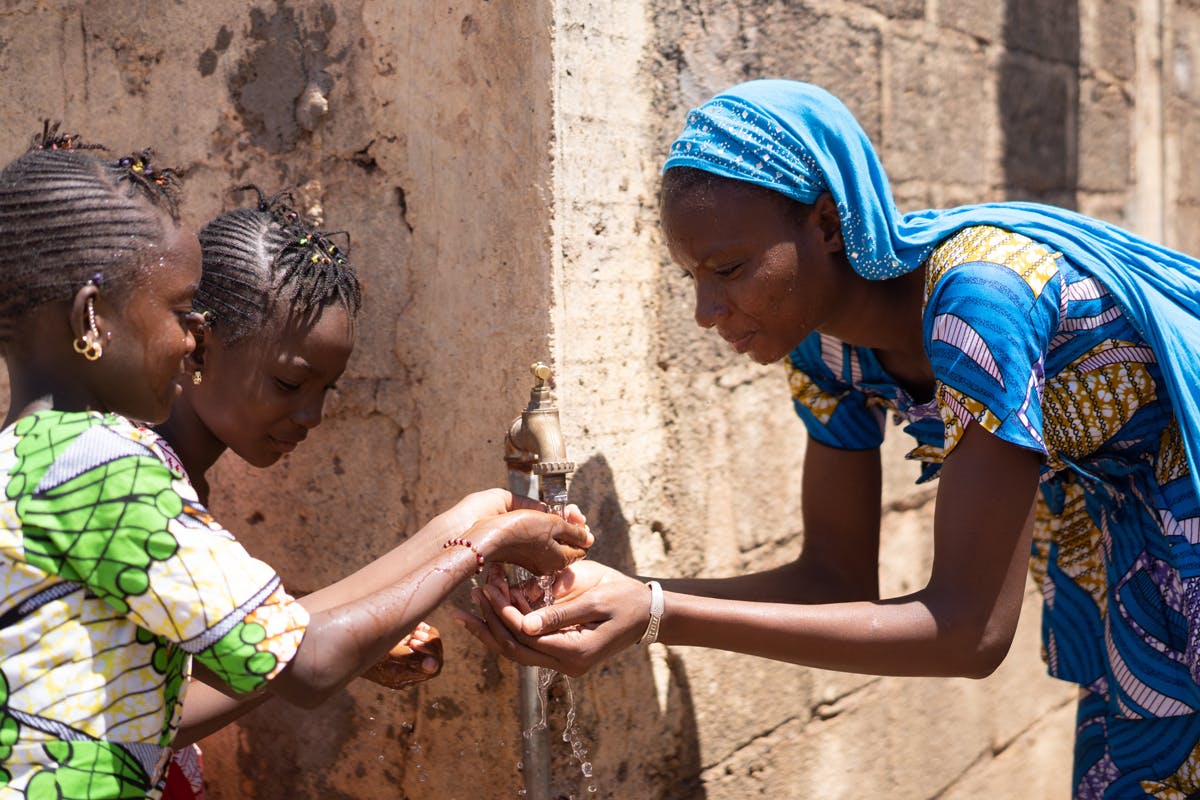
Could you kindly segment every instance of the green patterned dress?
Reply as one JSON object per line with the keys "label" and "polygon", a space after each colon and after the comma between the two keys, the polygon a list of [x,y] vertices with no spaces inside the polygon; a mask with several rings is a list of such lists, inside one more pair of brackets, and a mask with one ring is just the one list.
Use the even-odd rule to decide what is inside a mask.
{"label": "green patterned dress", "polygon": [[193,656],[238,692],[255,691],[278,674],[296,654],[309,619],[306,610],[285,593],[273,569],[252,557],[205,511],[179,465],[152,432],[118,416],[84,412],[44,411],[25,417],[0,433],[0,598],[0,797],[74,800],[157,797],[179,719]]}

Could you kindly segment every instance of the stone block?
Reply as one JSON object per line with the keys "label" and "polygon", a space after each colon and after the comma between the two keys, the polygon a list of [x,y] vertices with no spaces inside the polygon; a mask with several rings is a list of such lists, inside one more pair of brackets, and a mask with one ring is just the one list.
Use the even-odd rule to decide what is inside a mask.
{"label": "stone block", "polygon": [[1002,134],[1002,158],[1003,182],[1013,197],[1029,199],[1042,198],[1052,202],[1056,195],[1074,193],[1076,180],[1076,156],[1078,136],[1076,75],[1073,69],[1056,66],[1019,56],[1006,56],[1001,59],[998,77],[998,120]]}
{"label": "stone block", "polygon": [[730,652],[673,646],[670,653],[684,666],[698,739],[700,743],[701,766],[706,769],[727,759],[754,741],[791,722],[805,723],[811,716],[810,704],[812,671],[800,666]]}
{"label": "stone block", "polygon": [[1004,41],[1006,3],[999,3],[992,0],[960,0],[950,3],[941,2],[937,5],[936,20],[938,26],[965,33],[985,43],[1000,43]]}
{"label": "stone block", "polygon": [[891,20],[906,20],[921,19],[925,17],[927,8],[925,0],[858,0],[865,6],[884,14]]}
{"label": "stone block", "polygon": [[988,62],[982,51],[964,48],[942,47],[920,40],[904,40],[891,54],[892,65],[887,77],[888,109],[881,152],[889,175],[898,181],[919,180],[942,184],[987,185],[996,147],[995,97],[990,83]]}
{"label": "stone block", "polygon": [[1071,769],[1075,720],[1074,703],[1066,703],[1052,710],[995,755],[974,766],[940,796],[944,800],[974,800],[983,796],[993,800],[1054,800],[1071,795]]}
{"label": "stone block", "polygon": [[1080,3],[1076,0],[1011,0],[1003,5],[1005,11],[1003,40],[1008,50],[1035,56],[1048,61],[1076,65],[1080,63]]}
{"label": "stone block", "polygon": [[1122,87],[1085,78],[1080,84],[1080,93],[1078,135],[1078,190],[1094,192],[1119,191],[1129,188],[1131,182],[1133,144],[1132,140],[1134,101]]}
{"label": "stone block", "polygon": [[1081,64],[1087,71],[1106,73],[1123,80],[1133,78],[1135,70],[1135,43],[1137,17],[1136,6],[1131,0],[1113,0],[1100,3],[1079,3],[1081,51]]}

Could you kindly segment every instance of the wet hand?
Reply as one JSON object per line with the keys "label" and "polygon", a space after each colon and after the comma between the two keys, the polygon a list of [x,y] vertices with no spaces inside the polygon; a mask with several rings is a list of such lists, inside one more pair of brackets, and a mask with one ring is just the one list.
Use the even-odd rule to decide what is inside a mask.
{"label": "wet hand", "polygon": [[574,561],[584,557],[595,539],[587,528],[567,521],[558,515],[525,509],[477,521],[464,535],[488,560],[518,565],[537,575],[556,573]]}
{"label": "wet hand", "polygon": [[[547,511],[547,507],[536,500],[513,494],[507,490],[495,488],[473,493],[465,497],[449,510],[438,516],[436,520],[439,524],[439,536],[448,537],[465,537],[465,532],[480,520],[505,514],[512,511],[524,509]],[[572,503],[565,508],[564,517],[574,525],[586,526],[586,519],[578,507]]]}
{"label": "wet hand", "polygon": [[564,570],[554,583],[554,604],[533,610],[541,599],[535,586],[510,587],[494,574],[485,585],[472,593],[480,612],[479,618],[459,611],[452,612],[453,618],[495,653],[525,665],[546,667],[571,675],[581,675],[597,663],[637,642],[645,629],[649,616],[650,593],[644,584],[617,571],[594,562],[582,561]]}
{"label": "wet hand", "polygon": [[391,689],[402,689],[439,675],[443,665],[443,643],[437,628],[422,621],[416,628],[387,653],[385,657],[363,673],[361,677]]}

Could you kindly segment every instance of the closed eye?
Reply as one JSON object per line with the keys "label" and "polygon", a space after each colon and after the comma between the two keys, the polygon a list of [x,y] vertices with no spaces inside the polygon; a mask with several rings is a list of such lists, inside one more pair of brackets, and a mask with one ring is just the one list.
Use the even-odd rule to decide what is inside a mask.
{"label": "closed eye", "polygon": [[743,265],[741,262],[733,265],[714,270],[714,274],[720,277],[731,277],[740,271]]}

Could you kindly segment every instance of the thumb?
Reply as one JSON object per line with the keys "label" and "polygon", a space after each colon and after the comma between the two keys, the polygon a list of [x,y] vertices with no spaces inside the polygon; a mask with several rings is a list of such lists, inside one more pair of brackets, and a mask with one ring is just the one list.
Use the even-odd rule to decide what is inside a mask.
{"label": "thumb", "polygon": [[566,627],[583,623],[588,619],[589,613],[582,603],[563,602],[538,609],[525,616],[522,622],[522,631],[528,635],[534,636],[552,633]]}

